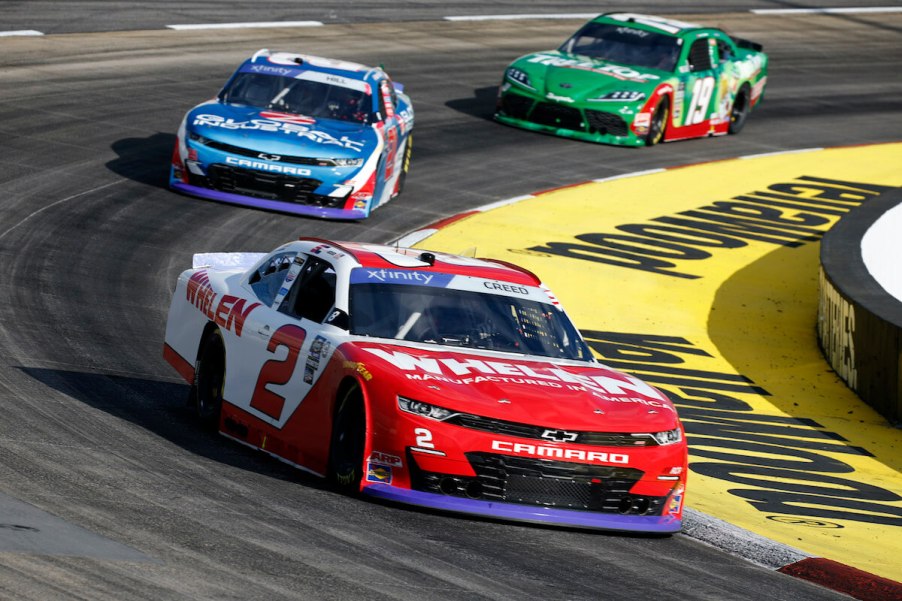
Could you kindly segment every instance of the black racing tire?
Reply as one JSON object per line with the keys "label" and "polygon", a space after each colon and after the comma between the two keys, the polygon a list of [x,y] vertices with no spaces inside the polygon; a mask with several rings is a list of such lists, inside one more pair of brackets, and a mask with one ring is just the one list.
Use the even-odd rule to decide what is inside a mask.
{"label": "black racing tire", "polygon": [[192,393],[195,416],[204,429],[210,431],[218,431],[222,407],[226,368],[224,343],[219,329],[213,329],[205,338],[199,353],[194,387]]}
{"label": "black racing tire", "polygon": [[412,134],[409,134],[405,143],[404,155],[402,163],[401,173],[399,177],[398,191],[396,196],[399,196],[403,191],[405,185],[412,153]]}
{"label": "black racing tire", "polygon": [[750,111],[750,86],[746,83],[741,86],[734,100],[730,113],[730,124],[728,130],[729,134],[738,134],[744,126]]}
{"label": "black racing tire", "polygon": [[355,494],[359,492],[363,473],[363,465],[366,440],[366,414],[362,395],[358,385],[354,384],[343,389],[337,401],[333,423],[329,457],[328,478],[335,488],[346,494]]}
{"label": "black racing tire", "polygon": [[645,137],[645,146],[654,146],[662,141],[667,128],[670,114],[670,102],[668,97],[664,97],[657,105],[652,115],[649,125],[649,130]]}

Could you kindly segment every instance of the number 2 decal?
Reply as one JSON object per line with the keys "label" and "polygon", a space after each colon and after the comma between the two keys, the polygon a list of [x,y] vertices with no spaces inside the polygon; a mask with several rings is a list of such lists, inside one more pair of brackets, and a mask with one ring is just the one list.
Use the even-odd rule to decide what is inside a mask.
{"label": "number 2 decal", "polygon": [[685,126],[700,123],[705,120],[708,108],[714,87],[714,77],[706,77],[704,78],[695,80],[692,91],[692,96],[686,118]]}
{"label": "number 2 decal", "polygon": [[276,420],[280,419],[286,398],[273,392],[266,387],[270,384],[279,385],[285,384],[290,380],[295,368],[301,348],[306,336],[305,330],[295,325],[284,325],[274,332],[267,346],[267,351],[272,353],[280,346],[287,347],[288,351],[286,358],[282,360],[272,359],[266,361],[260,371],[250,404],[252,408],[256,409]]}
{"label": "number 2 decal", "polygon": [[434,449],[435,447],[432,441],[432,434],[430,430],[426,428],[415,428],[414,433],[416,437],[416,443],[419,448]]}

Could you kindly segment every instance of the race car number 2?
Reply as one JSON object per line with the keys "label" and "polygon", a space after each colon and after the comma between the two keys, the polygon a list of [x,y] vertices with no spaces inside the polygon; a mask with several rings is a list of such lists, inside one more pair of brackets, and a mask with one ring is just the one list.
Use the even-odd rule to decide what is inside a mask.
{"label": "race car number 2", "polygon": [[250,404],[251,407],[277,420],[281,418],[286,398],[266,388],[270,384],[277,385],[284,385],[290,380],[295,369],[302,346],[306,336],[306,331],[298,326],[289,324],[278,328],[273,334],[267,346],[267,351],[273,353],[278,347],[285,346],[288,350],[288,355],[283,359],[270,359],[263,364],[258,377]]}

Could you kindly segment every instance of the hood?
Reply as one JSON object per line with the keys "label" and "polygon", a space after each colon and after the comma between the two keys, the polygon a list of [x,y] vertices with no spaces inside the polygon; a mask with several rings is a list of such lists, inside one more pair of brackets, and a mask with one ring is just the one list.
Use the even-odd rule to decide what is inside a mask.
{"label": "hood", "polygon": [[568,99],[574,102],[592,101],[612,92],[635,91],[650,95],[657,85],[674,75],[666,71],[625,65],[554,50],[530,54],[516,60],[511,66],[523,71],[528,76],[530,85],[541,95],[564,102]]}
{"label": "hood", "polygon": [[186,116],[186,130],[214,141],[255,151],[290,156],[333,158],[364,158],[376,148],[378,142],[376,133],[371,126],[329,119],[321,119],[244,106],[227,105],[215,100],[195,106]]}
{"label": "hood", "polygon": [[456,411],[520,423],[573,430],[607,432],[655,432],[673,429],[679,423],[672,403],[657,390],[638,379],[601,365],[478,351],[437,349],[364,341],[357,341],[342,346],[345,357],[362,363],[375,380],[391,383],[392,389],[383,392],[408,397]]}

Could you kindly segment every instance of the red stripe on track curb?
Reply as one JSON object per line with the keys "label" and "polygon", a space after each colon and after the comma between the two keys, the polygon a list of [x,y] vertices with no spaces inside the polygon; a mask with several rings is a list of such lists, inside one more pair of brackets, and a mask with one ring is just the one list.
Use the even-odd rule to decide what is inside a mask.
{"label": "red stripe on track curb", "polygon": [[472,210],[470,211],[451,216],[438,221],[422,229],[434,229],[438,230],[460,220],[480,212],[479,210]]}
{"label": "red stripe on track curb", "polygon": [[812,582],[839,592],[847,594],[861,601],[902,601],[902,584],[825,558],[807,558],[778,569],[779,572]]}

